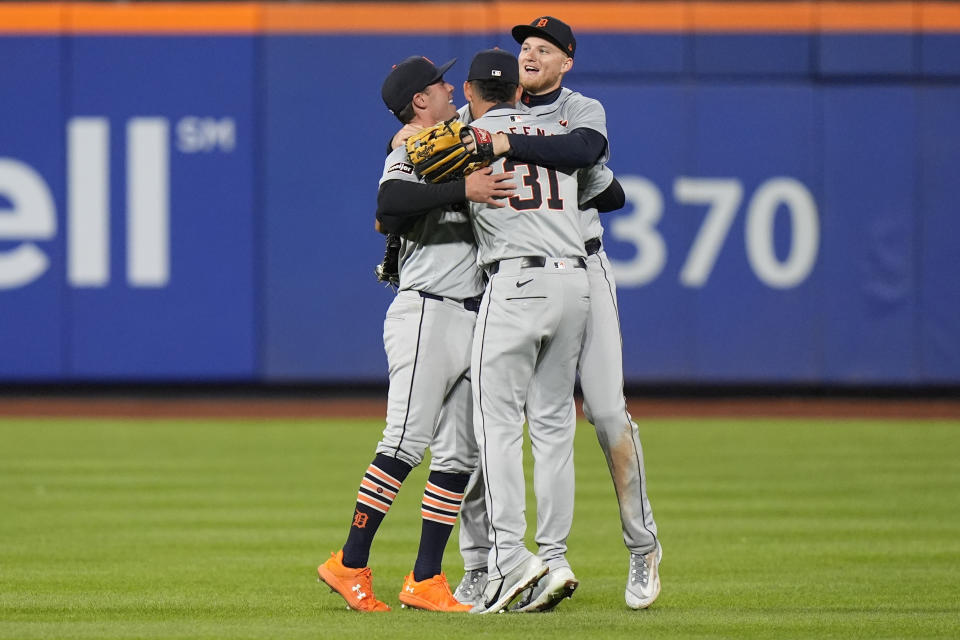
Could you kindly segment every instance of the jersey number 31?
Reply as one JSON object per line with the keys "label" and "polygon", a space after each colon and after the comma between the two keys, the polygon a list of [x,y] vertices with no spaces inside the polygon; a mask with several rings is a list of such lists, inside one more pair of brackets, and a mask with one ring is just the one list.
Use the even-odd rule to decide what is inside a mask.
{"label": "jersey number 31", "polygon": [[543,208],[543,192],[540,179],[541,171],[546,172],[549,196],[546,201],[547,208],[551,210],[564,210],[564,201],[559,195],[558,177],[555,170],[528,163],[517,163],[506,159],[504,166],[504,172],[515,172],[519,169],[524,169],[525,173],[522,177],[522,184],[529,188],[530,196],[522,199],[519,195],[509,198],[508,202],[512,208],[519,211],[538,210]]}

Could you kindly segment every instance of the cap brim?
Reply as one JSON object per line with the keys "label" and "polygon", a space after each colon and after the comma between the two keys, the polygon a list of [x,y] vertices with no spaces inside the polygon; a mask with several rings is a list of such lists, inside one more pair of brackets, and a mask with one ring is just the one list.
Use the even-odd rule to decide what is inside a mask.
{"label": "cap brim", "polygon": [[557,40],[545,30],[529,25],[518,25],[512,28],[511,33],[517,43],[522,44],[529,36],[538,37],[546,40],[552,43],[566,53],[564,45]]}
{"label": "cap brim", "polygon": [[457,60],[457,58],[453,58],[438,68],[436,73],[432,81],[428,84],[433,84],[443,77],[447,70],[452,67]]}

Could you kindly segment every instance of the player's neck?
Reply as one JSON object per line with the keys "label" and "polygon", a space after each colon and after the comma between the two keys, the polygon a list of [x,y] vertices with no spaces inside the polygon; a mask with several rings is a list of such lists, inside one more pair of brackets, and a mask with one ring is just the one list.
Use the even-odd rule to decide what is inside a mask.
{"label": "player's neck", "polygon": [[550,91],[542,94],[535,95],[524,91],[521,98],[522,103],[527,106],[530,107],[538,106],[552,103],[558,99],[563,88],[562,85]]}
{"label": "player's neck", "polygon": [[423,113],[414,118],[411,124],[415,124],[425,128],[431,127],[438,123],[443,121],[443,118],[435,118],[427,112],[423,112]]}
{"label": "player's neck", "polygon": [[497,105],[497,103],[487,101],[479,100],[470,104],[470,108],[471,114],[475,120],[480,118]]}

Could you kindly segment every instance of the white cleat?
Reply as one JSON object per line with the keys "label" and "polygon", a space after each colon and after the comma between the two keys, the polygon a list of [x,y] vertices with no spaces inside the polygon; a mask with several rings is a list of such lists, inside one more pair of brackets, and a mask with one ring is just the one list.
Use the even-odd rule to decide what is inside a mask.
{"label": "white cleat", "polygon": [[489,580],[483,594],[483,602],[473,607],[470,612],[478,614],[498,613],[504,611],[509,605],[521,592],[536,585],[542,577],[548,573],[549,569],[537,556],[531,554],[529,558],[514,569],[501,578]]}
{"label": "white cleat", "polygon": [[550,571],[534,588],[527,589],[519,601],[512,607],[510,611],[523,612],[546,612],[552,610],[564,599],[572,597],[573,593],[578,586],[579,582],[569,567],[561,567]]}
{"label": "white cleat", "polygon": [[660,593],[661,587],[659,572],[659,567],[662,557],[662,548],[658,542],[657,549],[644,555],[638,554],[631,554],[630,563],[630,569],[626,585],[625,596],[626,604],[633,609],[644,609],[649,607],[657,598]]}

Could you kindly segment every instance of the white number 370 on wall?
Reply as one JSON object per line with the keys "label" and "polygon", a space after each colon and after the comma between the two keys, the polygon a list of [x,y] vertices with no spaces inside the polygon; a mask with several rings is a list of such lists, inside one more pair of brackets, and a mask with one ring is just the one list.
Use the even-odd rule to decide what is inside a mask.
{"label": "white number 370 on wall", "polygon": [[[744,236],[747,259],[756,277],[770,288],[785,289],[795,287],[805,280],[815,264],[819,246],[819,219],[816,204],[808,189],[801,182],[789,177],[773,177],[760,184],[747,205]],[[678,277],[682,285],[698,289],[706,284],[743,199],[743,187],[739,179],[678,177],[674,182],[673,195],[678,204],[707,205],[707,211]],[[638,252],[631,260],[612,260],[619,286],[640,287],[656,279],[664,268],[667,257],[666,243],[656,227],[663,213],[663,197],[654,182],[639,176],[618,177],[633,212],[615,218],[609,228],[611,234],[619,241],[633,244]],[[783,261],[777,257],[774,245],[774,223],[777,212],[783,205],[790,215],[791,242],[789,252]]]}

